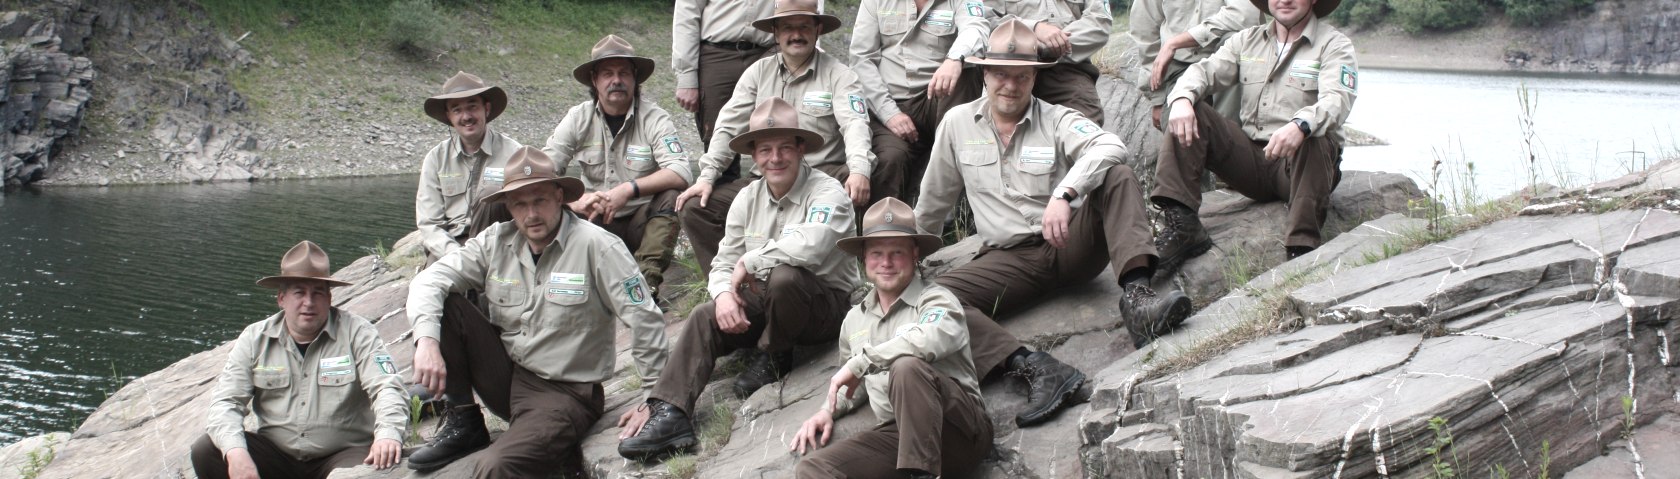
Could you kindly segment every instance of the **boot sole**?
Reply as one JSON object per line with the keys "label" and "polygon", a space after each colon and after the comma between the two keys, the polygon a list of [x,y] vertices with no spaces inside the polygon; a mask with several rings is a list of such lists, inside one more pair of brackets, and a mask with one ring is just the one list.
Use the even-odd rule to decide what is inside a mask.
{"label": "boot sole", "polygon": [[1069,395],[1077,391],[1086,379],[1084,374],[1076,370],[1073,375],[1063,382],[1054,395],[1054,399],[1042,409],[1037,411],[1027,411],[1017,415],[1016,422],[1019,427],[1028,427],[1048,420],[1053,413],[1060,410],[1063,403]]}
{"label": "boot sole", "polygon": [[619,454],[627,459],[644,460],[659,456],[667,455],[694,447],[697,443],[697,438],[693,433],[689,432],[670,438],[651,447],[635,447],[627,448],[623,442],[618,447]]}
{"label": "boot sole", "polygon": [[468,455],[488,447],[489,443],[487,440],[485,443],[465,450],[433,462],[417,463],[413,461],[411,456],[408,461],[408,468],[416,472],[430,472],[444,467]]}
{"label": "boot sole", "polygon": [[1167,257],[1160,258],[1156,274],[1156,278],[1169,278],[1177,273],[1180,268],[1189,260],[1200,256],[1209,251],[1213,244],[1211,238],[1207,238],[1199,242],[1192,244],[1177,254]]}

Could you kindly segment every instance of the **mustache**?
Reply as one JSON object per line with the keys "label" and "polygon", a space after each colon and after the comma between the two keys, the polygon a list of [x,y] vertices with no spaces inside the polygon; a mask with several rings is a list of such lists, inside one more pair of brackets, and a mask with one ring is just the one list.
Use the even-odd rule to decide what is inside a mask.
{"label": "mustache", "polygon": [[608,93],[621,92],[628,92],[628,86],[620,83],[613,83],[608,86],[606,90]]}

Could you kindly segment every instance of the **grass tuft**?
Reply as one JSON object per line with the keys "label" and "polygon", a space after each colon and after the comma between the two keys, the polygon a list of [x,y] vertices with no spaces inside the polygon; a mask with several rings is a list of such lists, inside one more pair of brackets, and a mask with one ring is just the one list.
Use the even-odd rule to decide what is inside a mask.
{"label": "grass tuft", "polygon": [[671,457],[665,460],[664,464],[668,475],[675,478],[682,479],[689,479],[695,477],[697,470],[697,457],[691,454],[684,454]]}

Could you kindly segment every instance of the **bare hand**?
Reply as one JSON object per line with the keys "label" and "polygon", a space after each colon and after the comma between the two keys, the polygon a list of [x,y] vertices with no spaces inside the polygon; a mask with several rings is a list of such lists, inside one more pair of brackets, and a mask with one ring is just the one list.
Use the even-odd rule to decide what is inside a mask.
{"label": "bare hand", "polygon": [[1152,64],[1150,76],[1150,88],[1152,91],[1160,89],[1165,74],[1176,50],[1168,45],[1163,43]]}
{"label": "bare hand", "polygon": [[595,213],[603,216],[602,224],[610,224],[618,211],[628,203],[633,195],[633,187],[631,182],[626,182],[600,194],[601,200]]}
{"label": "bare hand", "polygon": [[918,137],[918,132],[912,120],[905,113],[898,113],[887,120],[886,125],[895,135],[909,142],[916,142]]}
{"label": "bare hand", "polygon": [[703,207],[707,206],[708,199],[713,190],[713,185],[705,181],[697,181],[678,196],[676,200],[676,210],[680,212],[686,202],[689,198],[698,197],[700,206]]}
{"label": "bare hand", "polygon": [[721,332],[732,334],[740,334],[746,332],[751,325],[745,316],[742,305],[737,294],[733,292],[726,292],[714,299],[715,313],[715,321]]}
{"label": "bare hand", "polygon": [[869,203],[871,192],[869,178],[861,174],[851,173],[845,182],[845,187],[855,206],[861,208]]}
{"label": "bare hand", "polygon": [[567,204],[567,208],[576,214],[587,219],[592,218],[596,214],[599,207],[600,197],[594,193],[585,193],[575,200]]}
{"label": "bare hand", "polygon": [[372,465],[379,470],[383,470],[394,466],[400,461],[402,448],[401,443],[393,439],[376,439],[370,448],[370,453],[364,460],[363,464]]}
{"label": "bare hand", "polygon": [[1152,124],[1158,131],[1162,129],[1161,115],[1163,108],[1161,105],[1156,105],[1152,107],[1151,112]]}
{"label": "bare hand", "polygon": [[1059,249],[1065,247],[1068,237],[1068,225],[1071,214],[1071,206],[1068,201],[1053,198],[1047,205],[1044,212],[1042,221],[1043,237],[1054,247]]}
{"label": "bare hand", "polygon": [[225,452],[225,459],[228,465],[228,477],[231,479],[256,479],[260,477],[253,460],[248,451],[244,448],[234,448]]}
{"label": "bare hand", "polygon": [[1302,131],[1294,123],[1287,123],[1273,133],[1264,149],[1266,159],[1274,161],[1288,159],[1295,156],[1305,137]]}
{"label": "bare hand", "polygon": [[1033,29],[1042,49],[1053,57],[1060,57],[1070,54],[1072,46],[1069,42],[1071,35],[1060,28],[1047,22],[1042,21]]}
{"label": "bare hand", "polygon": [[834,424],[830,411],[825,407],[814,414],[802,424],[789,449],[800,455],[812,452],[828,443],[831,438]]}
{"label": "bare hand", "polygon": [[1180,98],[1173,103],[1171,112],[1168,121],[1168,133],[1178,140],[1180,146],[1187,148],[1199,137],[1196,115],[1194,107],[1188,98]]}
{"label": "bare hand", "polygon": [[681,107],[690,112],[695,112],[699,109],[700,91],[698,88],[678,88],[676,92],[676,99]]}
{"label": "bare hand", "polygon": [[934,74],[929,84],[927,92],[929,98],[941,98],[952,94],[960,77],[963,68],[960,60],[945,59]]}
{"label": "bare hand", "polygon": [[440,352],[438,340],[432,338],[424,337],[417,341],[414,357],[414,383],[419,384],[427,389],[429,393],[435,397],[443,394],[446,383],[446,366]]}
{"label": "bare hand", "polygon": [[644,403],[622,414],[617,423],[621,430],[619,434],[618,439],[622,441],[630,438],[636,435],[647,422],[651,415],[651,409],[644,401]]}

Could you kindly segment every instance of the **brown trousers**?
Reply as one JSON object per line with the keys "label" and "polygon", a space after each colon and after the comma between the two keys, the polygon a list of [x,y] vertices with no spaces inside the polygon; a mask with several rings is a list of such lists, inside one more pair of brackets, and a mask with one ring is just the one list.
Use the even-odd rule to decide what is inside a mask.
{"label": "brown trousers", "polygon": [[740,348],[754,348],[773,353],[792,351],[795,346],[829,343],[836,340],[849,303],[849,292],[823,287],[815,274],[804,268],[782,265],[772,269],[768,281],[742,286],[736,293],[742,300],[750,328],[741,334],[732,334],[721,331],[715,321],[715,302],[702,303],[692,311],[665,368],[650,395],[678,407],[692,415],[695,402],[710,379],[716,358]]}
{"label": "brown trousers", "polygon": [[1201,205],[1200,179],[1205,169],[1214,173],[1233,190],[1257,201],[1283,200],[1289,203],[1285,246],[1317,247],[1322,243],[1321,228],[1327,214],[1330,194],[1340,181],[1340,148],[1324,136],[1307,138],[1299,148],[1295,156],[1286,160],[1267,160],[1263,150],[1265,143],[1251,140],[1237,123],[1219,115],[1214,108],[1199,102],[1195,107],[1199,137],[1187,148],[1169,136],[1163,139],[1156,175],[1157,184],[1150,197],[1157,201],[1162,198],[1174,200],[1196,211]]}
{"label": "brown trousers", "polygon": [[699,48],[700,54],[698,72],[700,87],[699,111],[695,115],[697,126],[702,142],[702,153],[709,145],[718,115],[733,95],[736,84],[748,67],[771,52],[772,48],[737,49],[727,45],[720,45],[702,42]]}
{"label": "brown trousers", "polygon": [[[893,196],[910,203],[908,197],[914,196],[911,190],[918,187],[926,168],[936,131],[946,112],[952,107],[970,102],[980,97],[983,90],[979,68],[965,68],[952,94],[938,99],[930,99],[925,90],[908,99],[894,101],[900,110],[908,116],[918,133],[917,141],[911,142],[896,135],[884,124],[887,119],[872,115],[870,124],[872,132],[872,149],[881,164],[903,165],[904,175],[902,184],[898,186],[899,196]],[[878,200],[881,195],[872,195],[871,204]]]}
{"label": "brown trousers", "polygon": [[720,242],[723,237],[726,218],[733,200],[743,188],[752,182],[754,178],[741,178],[731,181],[721,181],[715,184],[706,204],[702,206],[698,197],[691,198],[682,205],[680,220],[683,231],[687,234],[704,278],[708,276]]}
{"label": "brown trousers", "polygon": [[908,478],[907,470],[917,470],[948,478],[963,478],[971,476],[993,447],[991,423],[979,401],[965,391],[954,379],[944,375],[920,358],[904,357],[894,360],[890,370],[890,398],[871,398],[871,400],[891,400],[897,422],[880,426],[813,453],[800,461],[795,470],[795,478]]}
{"label": "brown trousers", "polygon": [[447,368],[446,393],[453,397],[461,397],[476,392],[486,408],[498,416],[508,419],[509,427],[481,456],[473,475],[480,478],[550,477],[557,474],[580,477],[584,474],[581,445],[591,426],[604,412],[604,391],[599,383],[569,383],[546,380],[511,361],[500,338],[501,331],[489,322],[483,311],[458,294],[451,294],[445,301],[440,349]]}
{"label": "brown trousers", "polygon": [[680,230],[676,219],[675,200],[681,191],[673,189],[656,193],[650,202],[636,209],[632,215],[615,219],[610,223],[604,223],[605,218],[596,218],[595,223],[621,239],[632,252],[648,285],[656,290],[662,284],[664,271],[670,264]]}
{"label": "brown trousers", "polygon": [[1112,265],[1117,277],[1137,267],[1152,267],[1156,259],[1156,251],[1152,243],[1153,235],[1142,198],[1142,189],[1134,173],[1126,165],[1116,165],[1108,170],[1100,187],[1093,190],[1069,220],[1067,245],[1059,250],[1040,238],[1006,248],[983,247],[973,260],[942,275],[934,281],[953,292],[963,306],[969,328],[971,350],[977,373],[983,376],[1002,364],[1021,342],[997,324],[992,318],[1017,312],[1064,287],[1089,281],[1101,273],[1105,266]]}
{"label": "brown trousers", "polygon": [[[247,451],[253,459],[259,475],[263,477],[326,478],[334,469],[355,467],[362,464],[371,449],[367,446],[349,447],[328,455],[308,461],[302,461],[294,458],[282,450],[274,443],[262,435],[246,431]],[[223,452],[213,443],[209,435],[203,435],[191,447],[191,459],[195,473],[201,479],[228,479],[228,467]]]}
{"label": "brown trousers", "polygon": [[1090,120],[1101,126],[1104,122],[1104,115],[1100,98],[1096,89],[1096,81],[1101,72],[1089,61],[1074,64],[1058,62],[1053,66],[1039,70],[1032,95],[1050,103],[1074,109]]}

